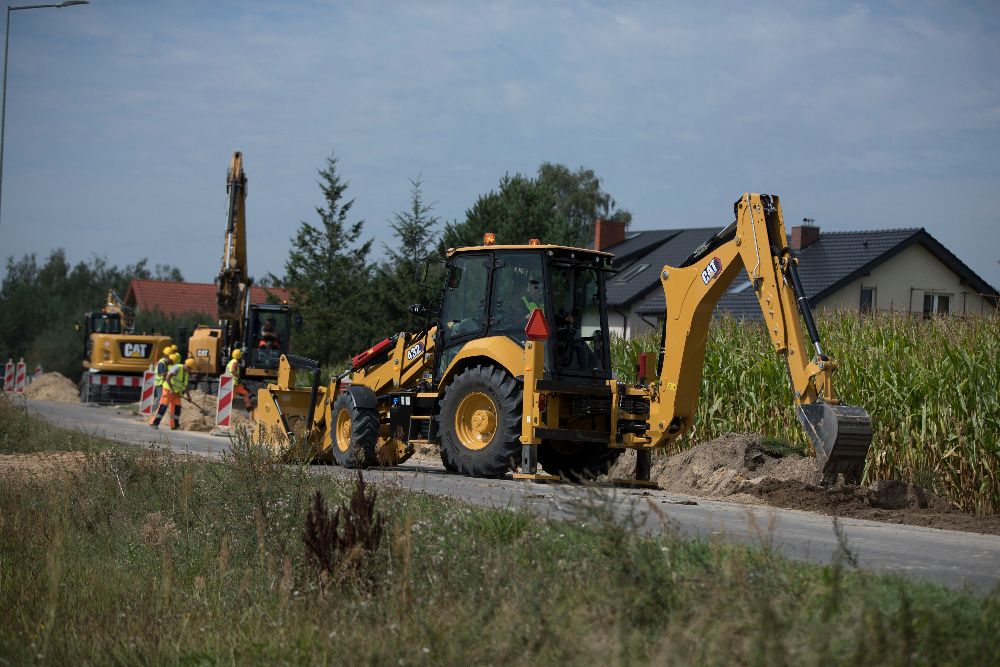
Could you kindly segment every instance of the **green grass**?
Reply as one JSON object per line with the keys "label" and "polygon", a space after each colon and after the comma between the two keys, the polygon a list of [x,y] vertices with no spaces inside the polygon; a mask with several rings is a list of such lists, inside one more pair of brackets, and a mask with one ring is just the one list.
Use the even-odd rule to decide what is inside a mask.
{"label": "green grass", "polygon": [[[825,351],[841,363],[834,380],[837,391],[844,402],[863,407],[871,414],[874,434],[865,474],[866,481],[890,478],[917,482],[970,511],[992,514],[1000,509],[1000,317],[940,318],[925,320],[904,315],[881,313],[860,318],[856,312],[822,313],[817,319]],[[786,369],[761,324],[724,317],[713,322],[708,339],[700,401],[693,429],[676,444],[681,449],[728,431],[758,432],[805,450],[808,446],[792,409]],[[631,340],[612,339],[612,360],[619,377],[632,379],[638,352],[655,352],[659,344],[658,336],[648,335]]]}
{"label": "green grass", "polygon": [[320,578],[307,559],[301,538],[306,508],[318,487],[335,503],[345,502],[353,486],[302,467],[277,465],[242,440],[235,443],[236,454],[221,464],[126,448],[53,427],[0,403],[0,451],[7,453],[52,449],[87,449],[89,463],[63,478],[40,483],[0,477],[0,664],[180,663],[185,664],[633,664],[996,664],[1000,657],[1000,591],[986,596],[852,570],[849,544],[836,564],[824,567],[785,561],[768,548],[729,547],[715,541],[680,539],[667,528],[662,536],[647,536],[613,514],[598,494],[583,501],[573,521],[548,521],[516,508],[489,510],[379,484],[377,509],[386,519],[385,537],[360,570]]}

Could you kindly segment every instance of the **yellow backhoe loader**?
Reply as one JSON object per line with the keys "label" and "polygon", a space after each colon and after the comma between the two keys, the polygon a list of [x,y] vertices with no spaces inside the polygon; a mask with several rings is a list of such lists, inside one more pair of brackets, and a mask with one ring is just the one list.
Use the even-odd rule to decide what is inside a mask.
{"label": "yellow backhoe loader", "polygon": [[212,391],[234,348],[245,348],[242,376],[246,383],[256,387],[276,377],[280,356],[288,351],[291,332],[291,308],[286,304],[251,303],[250,294],[251,280],[247,270],[246,220],[247,177],[244,170],[242,153],[238,151],[233,154],[227,174],[228,205],[226,230],[220,271],[216,280],[218,325],[198,325],[188,341],[188,351],[196,363],[194,371],[196,379],[207,381]]}
{"label": "yellow backhoe loader", "polygon": [[[647,364],[640,360],[640,380],[630,385],[612,378],[604,278],[612,271],[611,255],[597,251],[550,245],[495,245],[489,237],[484,245],[449,250],[441,301],[423,333],[399,333],[354,358],[351,371],[320,387],[318,364],[307,359],[283,356],[277,382],[258,391],[257,436],[299,456],[328,457],[343,465],[396,464],[406,459],[419,441],[437,443],[446,468],[471,476],[498,476],[514,469],[516,478],[543,479],[551,476],[590,479],[605,472],[624,448],[637,450],[636,480],[648,481],[651,452],[668,444],[692,425],[699,395],[707,334],[715,304],[744,267],[752,283],[775,351],[787,362],[791,402],[818,458],[826,481],[861,479],[872,432],[867,411],[840,403],[832,382],[838,363],[825,354],[788,245],[778,196],[745,194],[735,203],[735,221],[701,245],[680,267],[664,266],[659,275],[666,300],[660,354]],[[309,370],[309,382],[296,383],[301,370]],[[812,345],[805,343],[800,317]]]}
{"label": "yellow backhoe loader", "polygon": [[110,289],[105,304],[100,311],[86,313],[83,323],[78,323],[77,330],[85,332],[83,359],[84,372],[79,385],[82,402],[105,403],[131,403],[140,399],[142,373],[159,358],[163,349],[170,345],[170,338],[159,335],[142,335],[134,333],[134,319],[132,309],[124,305],[116,290]]}

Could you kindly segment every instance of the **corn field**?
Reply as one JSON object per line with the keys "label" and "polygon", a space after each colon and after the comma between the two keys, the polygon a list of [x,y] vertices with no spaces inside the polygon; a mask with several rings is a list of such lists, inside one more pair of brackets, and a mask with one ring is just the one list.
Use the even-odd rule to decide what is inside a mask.
{"label": "corn field", "polygon": [[[871,415],[874,433],[864,480],[901,479],[919,484],[971,511],[993,515],[1000,507],[1000,317],[946,318],[923,319],[889,313],[860,316],[855,312],[821,313],[817,321],[825,352],[841,363],[834,377],[836,390],[843,402],[864,407]],[[787,373],[781,357],[774,353],[763,324],[724,317],[715,320],[710,330],[696,423],[675,445],[676,450],[729,431],[755,432],[785,441],[806,451],[808,443],[795,417],[789,393]],[[652,364],[659,344],[658,335],[650,333],[631,339],[612,339],[612,362],[619,379],[634,381],[637,354],[649,351]]]}

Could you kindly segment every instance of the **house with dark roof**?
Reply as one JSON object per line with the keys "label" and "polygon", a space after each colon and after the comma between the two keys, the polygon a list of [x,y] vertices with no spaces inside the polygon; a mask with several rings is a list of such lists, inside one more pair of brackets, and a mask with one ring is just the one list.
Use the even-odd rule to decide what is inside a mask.
{"label": "house with dark roof", "polygon": [[[126,305],[138,312],[148,312],[156,310],[166,317],[192,313],[202,314],[209,320],[215,320],[218,314],[217,297],[218,286],[213,283],[197,283],[136,279],[130,282],[124,301]],[[279,288],[268,288],[253,285],[250,293],[251,303],[255,304],[288,302],[289,295],[286,290]]]}
{"label": "house with dark roof", "polygon": [[[808,299],[813,308],[853,309],[861,311],[880,309],[924,315],[930,314],[964,316],[996,313],[1000,302],[1000,294],[923,228],[843,232],[823,232],[815,225],[793,226],[789,241],[794,256],[799,258],[799,273]],[[608,277],[607,286],[610,329],[627,336],[660,327],[666,307],[659,276],[664,265],[679,266],[700,244],[722,228],[716,227],[627,232],[620,222],[598,220],[595,232],[595,248],[614,254],[617,273]],[[727,312],[739,318],[761,318],[760,308],[745,270],[720,300],[715,312]]]}

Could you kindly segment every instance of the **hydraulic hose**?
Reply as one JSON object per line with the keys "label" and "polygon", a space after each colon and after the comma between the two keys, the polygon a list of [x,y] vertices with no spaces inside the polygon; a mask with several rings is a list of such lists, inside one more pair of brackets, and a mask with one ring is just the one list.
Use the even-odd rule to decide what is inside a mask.
{"label": "hydraulic hose", "polygon": [[815,349],[818,356],[823,356],[819,335],[813,316],[812,311],[807,299],[798,274],[796,260],[789,255],[786,255],[787,267],[786,272],[791,281],[793,291],[796,297],[798,308],[805,321],[806,327]]}

